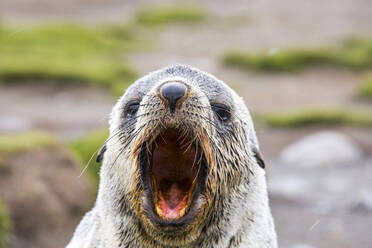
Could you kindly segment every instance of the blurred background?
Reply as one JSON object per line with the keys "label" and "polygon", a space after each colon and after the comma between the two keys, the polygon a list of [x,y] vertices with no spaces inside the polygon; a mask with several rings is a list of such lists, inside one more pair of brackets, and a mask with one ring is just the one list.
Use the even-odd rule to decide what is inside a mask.
{"label": "blurred background", "polygon": [[88,161],[107,137],[108,117],[114,102],[136,78],[149,72],[174,63],[188,64],[214,74],[235,89],[245,100],[254,118],[262,151],[265,157],[271,205],[276,224],[280,247],[289,248],[357,248],[372,248],[372,1],[366,0],[309,1],[287,0],[244,0],[161,1],[88,0],[0,0],[0,248],[58,248],[66,245],[84,212],[91,208],[97,191],[99,164]]}

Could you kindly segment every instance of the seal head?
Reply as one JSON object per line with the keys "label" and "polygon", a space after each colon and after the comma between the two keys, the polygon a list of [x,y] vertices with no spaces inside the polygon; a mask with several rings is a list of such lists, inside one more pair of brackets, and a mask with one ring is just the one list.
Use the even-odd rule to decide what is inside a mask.
{"label": "seal head", "polygon": [[136,81],[119,100],[112,112],[110,123],[110,137],[100,151],[97,159],[103,159],[103,165],[101,169],[101,181],[96,206],[92,211],[99,219],[99,227],[106,243],[100,247],[114,246],[119,247],[245,247],[250,244],[254,247],[276,247],[274,227],[268,204],[262,159],[250,115],[241,98],[225,84],[213,76],[187,66],[172,66],[152,73]]}

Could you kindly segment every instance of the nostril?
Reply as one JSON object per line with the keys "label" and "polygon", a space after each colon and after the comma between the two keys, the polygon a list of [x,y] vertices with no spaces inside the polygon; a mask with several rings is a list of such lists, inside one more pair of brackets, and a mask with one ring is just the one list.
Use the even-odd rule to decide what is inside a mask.
{"label": "nostril", "polygon": [[161,88],[161,93],[164,98],[168,101],[170,108],[171,113],[174,113],[177,101],[183,97],[186,93],[186,88],[184,84],[177,82],[171,82],[164,84]]}

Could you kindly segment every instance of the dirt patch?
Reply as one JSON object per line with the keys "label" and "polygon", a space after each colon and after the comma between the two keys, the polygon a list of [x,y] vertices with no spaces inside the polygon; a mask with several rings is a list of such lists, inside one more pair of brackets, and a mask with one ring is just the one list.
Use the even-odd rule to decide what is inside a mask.
{"label": "dirt patch", "polygon": [[51,248],[64,247],[72,236],[72,232],[80,219],[82,214],[89,208],[92,201],[92,193],[89,185],[85,177],[78,177],[81,170],[64,150],[57,147],[51,148],[42,148],[4,157],[1,162],[0,167],[0,196],[9,211],[13,225],[13,229],[9,247],[16,248],[28,247],[31,248]]}
{"label": "dirt patch", "polygon": [[56,134],[63,139],[71,139],[93,129],[107,127],[108,118],[115,100],[109,94],[97,88],[72,85],[59,85],[46,83],[42,84],[37,82],[26,84],[16,84],[0,86],[0,133],[18,132],[33,129],[41,129]]}

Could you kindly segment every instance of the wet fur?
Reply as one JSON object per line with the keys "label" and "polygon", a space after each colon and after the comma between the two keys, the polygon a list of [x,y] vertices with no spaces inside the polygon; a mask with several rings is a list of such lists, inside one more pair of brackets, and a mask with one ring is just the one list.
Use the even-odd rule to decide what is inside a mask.
{"label": "wet fur", "polygon": [[[68,248],[93,248],[116,247],[148,248],[153,247],[163,248],[170,247],[212,247],[217,248],[240,247],[277,248],[276,235],[268,201],[264,165],[251,118],[243,100],[224,83],[211,75],[187,66],[176,65],[152,73],[136,81],[119,100],[113,109],[110,122],[110,137],[100,150],[97,160],[104,159],[100,174],[101,178],[97,200],[93,209],[86,214],[76,230]],[[183,131],[187,135],[195,136],[195,140],[201,145],[208,161],[209,171],[203,202],[198,203],[199,216],[187,225],[169,232],[154,225],[144,214],[141,196],[144,190],[140,175],[140,154],[143,145],[162,131],[164,127],[175,127]],[[170,118],[164,105],[156,94],[159,84],[169,80],[180,80],[190,86],[187,101],[180,106],[180,115],[176,118]],[[226,104],[231,108],[231,122],[225,126],[218,122],[210,107],[211,102]],[[123,115],[125,104],[134,99],[141,99],[141,107],[135,119],[126,121]]]}

